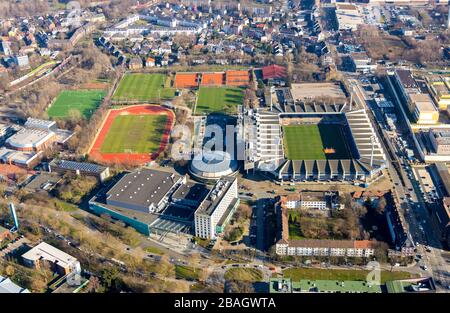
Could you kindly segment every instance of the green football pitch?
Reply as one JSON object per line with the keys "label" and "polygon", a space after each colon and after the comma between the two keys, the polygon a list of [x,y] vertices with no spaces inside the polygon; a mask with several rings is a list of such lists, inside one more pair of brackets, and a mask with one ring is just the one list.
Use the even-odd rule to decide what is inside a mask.
{"label": "green football pitch", "polygon": [[71,111],[78,111],[81,117],[89,119],[100,104],[106,93],[105,91],[101,90],[65,90],[60,92],[53,104],[48,109],[47,113],[50,118],[60,119],[71,118]]}
{"label": "green football pitch", "polygon": [[[313,160],[336,159],[347,159],[351,157],[344,138],[342,132],[341,126],[334,124],[306,124],[302,125],[292,125],[283,127],[284,147],[287,158],[291,160]],[[331,148],[335,150],[334,153],[325,154],[324,149],[326,148]]]}
{"label": "green football pitch", "polygon": [[154,153],[159,149],[167,119],[167,115],[120,115],[115,118],[110,128],[106,137],[101,146],[100,151],[102,153]]}
{"label": "green football pitch", "polygon": [[230,114],[236,114],[237,110],[237,106],[243,103],[243,92],[241,88],[235,87],[200,87],[198,94],[198,98],[195,113],[198,114],[219,113]]}
{"label": "green football pitch", "polygon": [[161,99],[172,99],[175,95],[175,88],[166,88],[165,83],[166,75],[162,74],[153,74],[133,73],[131,74],[126,74],[120,82],[113,96],[113,100],[120,101],[130,100],[147,101],[158,101]]}

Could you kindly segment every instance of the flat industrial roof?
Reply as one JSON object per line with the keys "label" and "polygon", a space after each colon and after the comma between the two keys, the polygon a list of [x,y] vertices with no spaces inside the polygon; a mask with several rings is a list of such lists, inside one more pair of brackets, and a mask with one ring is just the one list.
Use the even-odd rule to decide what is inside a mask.
{"label": "flat industrial roof", "polygon": [[67,160],[58,160],[54,159],[49,165],[54,166],[62,169],[73,170],[79,170],[85,172],[95,173],[99,173],[103,172],[106,168],[107,167],[91,163],[82,162],[78,162]]}
{"label": "flat industrial roof", "polygon": [[382,291],[380,285],[372,284],[365,281],[348,281],[326,280],[301,280],[292,282],[292,289],[295,293],[297,290],[305,292],[329,292],[352,293],[381,293]]}
{"label": "flat industrial roof", "polygon": [[397,69],[396,72],[401,82],[405,88],[417,88],[417,85],[414,79],[410,70],[401,69]]}
{"label": "flat industrial roof", "polygon": [[158,204],[181,177],[178,175],[173,173],[144,168],[125,175],[107,192],[107,202],[112,201],[127,203],[148,207],[153,203]]}
{"label": "flat industrial roof", "polygon": [[209,188],[204,184],[191,182],[187,182],[187,183],[182,185],[176,190],[172,196],[172,198],[177,199],[184,199],[188,200],[201,202],[207,195],[209,191]]}
{"label": "flat industrial roof", "polygon": [[6,140],[6,143],[14,147],[19,148],[33,148],[38,146],[44,143],[55,135],[54,133],[45,130],[35,129],[30,129],[26,128],[21,130]]}
{"label": "flat industrial roof", "polygon": [[433,112],[437,111],[432,99],[428,94],[424,94],[418,93],[420,94],[410,94],[410,98],[413,103],[419,108],[420,112]]}
{"label": "flat industrial roof", "polygon": [[211,215],[214,211],[218,203],[222,200],[223,196],[227,193],[236,178],[232,177],[225,177],[216,182],[214,187],[209,193],[205,200],[201,204],[197,210],[196,213],[208,215]]}

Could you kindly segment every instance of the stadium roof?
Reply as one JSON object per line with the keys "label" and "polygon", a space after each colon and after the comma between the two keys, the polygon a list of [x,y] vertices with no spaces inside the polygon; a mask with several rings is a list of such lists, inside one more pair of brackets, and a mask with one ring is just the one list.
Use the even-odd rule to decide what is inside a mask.
{"label": "stadium roof", "polygon": [[263,67],[262,69],[263,79],[283,79],[287,77],[287,72],[285,67],[274,64],[272,65]]}

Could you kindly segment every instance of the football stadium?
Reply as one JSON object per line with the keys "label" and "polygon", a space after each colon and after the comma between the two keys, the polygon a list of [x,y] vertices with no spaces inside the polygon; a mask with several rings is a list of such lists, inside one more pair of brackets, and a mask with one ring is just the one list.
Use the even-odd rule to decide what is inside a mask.
{"label": "football stadium", "polygon": [[280,104],[276,104],[270,108],[259,108],[245,113],[243,118],[244,138],[246,143],[244,169],[265,172],[278,181],[294,182],[323,181],[359,182],[368,185],[382,175],[382,171],[386,166],[386,158],[378,137],[365,110],[358,108],[352,109],[349,104],[344,101],[338,104],[308,102],[295,100],[291,97],[285,96]]}

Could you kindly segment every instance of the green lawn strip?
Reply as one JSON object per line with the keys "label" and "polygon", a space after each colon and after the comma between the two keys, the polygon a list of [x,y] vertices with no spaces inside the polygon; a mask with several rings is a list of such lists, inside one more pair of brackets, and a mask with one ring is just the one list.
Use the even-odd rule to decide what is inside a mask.
{"label": "green lawn strip", "polygon": [[122,115],[116,117],[100,149],[100,152],[105,153],[151,153],[156,152],[159,148],[167,119],[167,115]]}
{"label": "green lawn strip", "polygon": [[53,104],[48,108],[47,113],[50,118],[58,119],[62,119],[69,118],[71,110],[75,110],[79,112],[82,117],[89,119],[97,108],[99,107],[107,91],[101,90],[63,90],[57,97]]}
{"label": "green lawn strip", "polygon": [[175,273],[177,278],[191,280],[198,280],[200,271],[202,269],[194,268],[189,266],[181,265],[176,265],[175,268]]}
{"label": "green lawn strip", "polygon": [[[299,225],[300,217],[299,212],[296,212],[291,210],[289,213],[288,219],[289,223],[289,239],[304,239]],[[294,219],[296,218],[297,220]]]}
{"label": "green lawn strip", "polygon": [[237,110],[237,106],[243,103],[243,93],[241,88],[233,87],[200,87],[198,94],[198,98],[196,108],[196,114],[221,113],[231,114],[235,114]]}
{"label": "green lawn strip", "polygon": [[144,249],[146,252],[154,254],[162,255],[165,253],[162,250],[156,247],[149,246]]}
{"label": "green lawn strip", "polygon": [[227,280],[250,281],[251,282],[259,281],[263,281],[263,275],[261,271],[261,270],[253,268],[231,268],[226,271],[224,277]]}
{"label": "green lawn strip", "polygon": [[[305,280],[337,280],[341,281],[345,280],[356,281],[365,281],[369,272],[364,270],[349,270],[327,269],[301,268],[290,268],[283,271],[283,276],[286,278],[290,278],[294,281]],[[406,272],[394,271],[381,271],[381,283],[385,283],[387,281],[412,278],[415,277],[410,273]]]}

